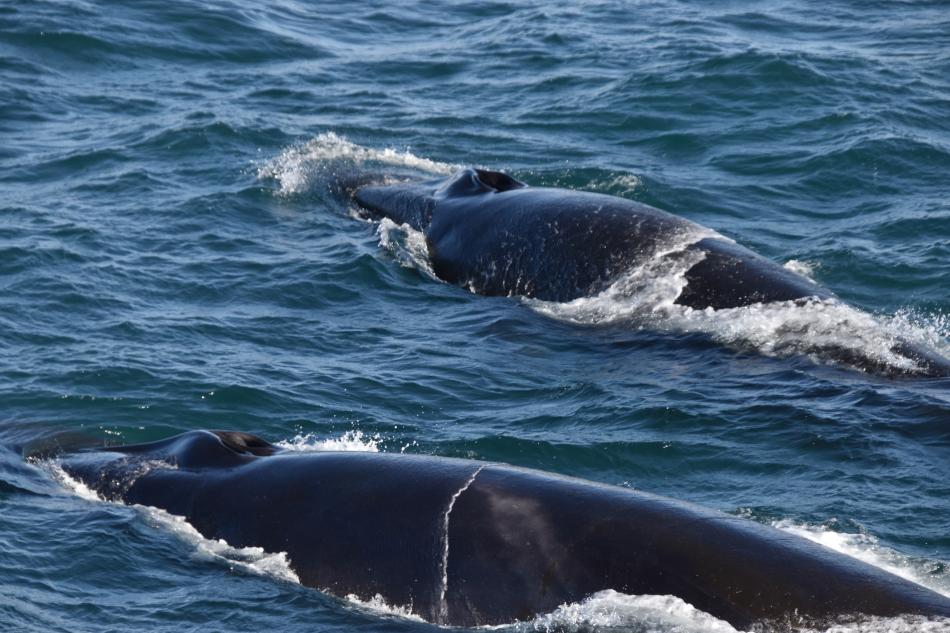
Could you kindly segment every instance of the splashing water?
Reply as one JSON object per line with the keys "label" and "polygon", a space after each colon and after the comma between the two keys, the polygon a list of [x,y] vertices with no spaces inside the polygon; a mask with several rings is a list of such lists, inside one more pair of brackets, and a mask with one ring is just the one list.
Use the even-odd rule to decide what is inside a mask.
{"label": "splashing water", "polygon": [[301,452],[341,451],[374,452],[379,452],[379,445],[382,439],[379,435],[368,436],[358,430],[352,430],[345,432],[340,438],[321,439],[312,434],[298,435],[289,440],[278,441],[275,445],[286,450]]}
{"label": "splashing water", "polygon": [[784,268],[809,279],[815,282],[814,275],[814,269],[816,268],[816,264],[810,262],[792,259],[783,264]]}
{"label": "splashing water", "polygon": [[195,548],[199,557],[214,562],[223,562],[232,568],[238,568],[244,571],[288,582],[299,583],[299,578],[292,568],[285,552],[268,553],[261,547],[233,547],[223,539],[209,539],[200,534],[184,517],[171,514],[163,510],[151,507],[134,506],[143,513],[151,524],[172,534],[181,541]]}
{"label": "splashing water", "polygon": [[838,552],[852,557],[928,588],[950,598],[950,569],[935,569],[935,562],[923,563],[881,545],[875,537],[868,534],[858,534],[833,531],[821,526],[808,525],[787,520],[771,522],[774,527],[807,539]]}
{"label": "splashing water", "polygon": [[[722,237],[717,233],[707,229],[679,234],[660,247],[651,259],[625,274],[596,296],[579,298],[568,302],[549,302],[528,298],[521,299],[530,308],[549,317],[581,325],[607,325],[627,323],[635,327],[678,333],[702,333],[722,344],[739,349],[752,349],[769,356],[809,355],[818,362],[827,362],[828,350],[847,350],[857,358],[865,358],[898,371],[914,372],[917,368],[914,361],[894,351],[895,345],[903,339],[946,355],[950,346],[946,340],[948,319],[939,317],[930,320],[903,312],[890,317],[873,315],[834,299],[756,304],[736,308],[696,310],[674,303],[687,283],[685,273],[703,258],[702,252],[686,250],[689,246],[706,237]],[[437,279],[428,257],[424,234],[384,218],[377,229],[380,245],[390,251],[401,265],[419,270],[429,277]]]}
{"label": "splashing water", "polygon": [[[609,590],[599,592],[582,602],[562,605],[555,610],[523,624],[484,628],[511,630],[521,633],[536,632],[550,633],[559,632],[579,633],[594,630],[621,630],[627,633],[741,633],[726,622],[716,618],[671,595],[628,595]],[[868,617],[830,623],[813,628],[793,627],[802,633],[949,633],[950,623],[947,618],[929,618],[914,616]],[[755,624],[751,630],[756,633],[775,633],[788,629],[780,624],[778,628],[765,624]]]}
{"label": "splashing water", "polygon": [[697,609],[679,598],[669,595],[629,595],[606,589],[581,602],[562,605],[551,612],[515,628],[520,631],[535,631],[546,632],[563,631],[578,632],[593,629],[610,629],[619,628],[627,631],[648,633],[737,633],[735,629],[727,623]]}
{"label": "splashing water", "polygon": [[633,174],[622,174],[611,178],[603,180],[592,180],[588,186],[591,190],[596,191],[612,192],[615,191],[621,194],[627,194],[632,193],[641,187],[641,179],[637,176]]}
{"label": "splashing water", "polygon": [[459,166],[419,157],[406,150],[400,151],[390,148],[379,150],[358,145],[332,132],[325,132],[303,144],[290,147],[260,167],[257,172],[258,179],[275,179],[279,184],[278,195],[286,196],[303,193],[329,181],[336,174],[347,170],[371,168],[375,166],[402,167],[431,174],[450,174],[458,170]]}
{"label": "splashing water", "polygon": [[[232,567],[236,567],[248,572],[273,578],[279,580],[299,583],[299,578],[291,567],[285,552],[269,553],[258,547],[232,547],[224,539],[209,539],[200,534],[184,517],[171,514],[159,508],[137,505],[133,507],[143,514],[149,523],[173,535],[181,541],[193,547],[200,558],[217,562],[223,562]],[[108,503],[113,503],[104,499],[82,482],[72,477],[57,464],[49,461],[46,466],[51,474],[69,490],[78,496],[87,500]]]}
{"label": "splashing water", "polygon": [[[598,295],[561,303],[523,298],[529,308],[556,319],[583,325],[606,325],[626,323],[639,328],[678,333],[701,333],[724,345],[739,349],[751,349],[769,356],[810,355],[816,362],[829,362],[830,356],[848,364],[848,359],[867,361],[900,372],[914,372],[918,368],[913,360],[893,350],[902,339],[946,355],[949,350],[946,318],[927,319],[904,313],[880,318],[834,299],[760,304],[720,310],[696,310],[674,303],[686,284],[686,272],[703,258],[703,254],[687,247],[707,237],[727,239],[715,231],[698,226],[674,235],[657,246],[652,257],[626,273]],[[301,192],[323,182],[344,164],[361,168],[372,164],[411,168],[437,174],[449,174],[459,166],[429,160],[407,152],[366,148],[328,131],[305,144],[288,149],[259,169],[258,176],[279,180],[281,195]],[[403,266],[416,269],[433,279],[437,279],[429,260],[424,234],[384,218],[377,226],[378,241]],[[792,259],[784,264],[784,268],[810,278],[815,265]],[[633,177],[618,184],[636,186],[638,180]]]}
{"label": "splashing water", "polygon": [[354,594],[348,594],[345,598],[347,602],[356,607],[374,614],[378,616],[388,616],[420,622],[425,622],[423,618],[413,612],[411,605],[401,606],[395,606],[388,603],[382,595],[376,594],[371,598],[364,600]]}
{"label": "splashing water", "polygon": [[407,224],[397,224],[389,218],[383,218],[379,223],[377,230],[380,246],[388,250],[402,266],[418,270],[434,280],[438,280],[429,259],[425,236],[422,232],[416,230]]}

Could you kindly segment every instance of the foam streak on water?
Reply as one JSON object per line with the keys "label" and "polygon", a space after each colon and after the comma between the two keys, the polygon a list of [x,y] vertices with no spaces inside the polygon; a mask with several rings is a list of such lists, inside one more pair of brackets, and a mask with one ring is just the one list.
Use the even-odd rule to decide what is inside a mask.
{"label": "foam streak on water", "polygon": [[528,301],[528,305],[549,316],[579,324],[599,325],[625,323],[631,326],[675,333],[702,333],[723,344],[741,349],[752,349],[764,355],[786,357],[796,354],[810,355],[819,363],[832,362],[826,350],[849,350],[857,358],[867,358],[899,371],[912,372],[918,368],[914,361],[894,351],[894,346],[902,338],[939,351],[947,348],[945,337],[933,323],[916,324],[905,317],[876,317],[835,299],[810,301],[802,303],[792,301],[750,305],[736,308],[696,310],[673,303],[685,284],[684,275],[693,262],[682,259],[680,265],[666,271],[654,266],[638,269],[623,277],[599,295],[562,304]]}
{"label": "foam streak on water", "polygon": [[299,583],[299,578],[292,568],[285,552],[268,553],[259,547],[232,547],[224,539],[209,539],[200,534],[184,517],[170,514],[157,508],[137,506],[154,525],[172,534],[183,542],[195,548],[198,557],[217,562],[221,562],[244,571],[267,576],[277,580]]}
{"label": "foam streak on water", "polygon": [[371,598],[365,600],[360,598],[354,594],[348,594],[345,598],[351,604],[360,609],[365,610],[377,616],[389,617],[393,617],[420,622],[424,622],[423,618],[414,613],[411,605],[399,606],[395,606],[388,603],[380,594],[376,594]]}
{"label": "foam streak on water", "polygon": [[[299,578],[293,570],[285,552],[269,553],[258,547],[232,547],[224,539],[210,539],[205,537],[192,526],[184,517],[171,514],[159,508],[137,505],[132,507],[136,508],[149,523],[170,534],[195,549],[196,557],[225,564],[244,571],[270,577],[277,580],[299,583]],[[102,498],[82,482],[72,477],[55,463],[49,463],[48,467],[55,478],[78,496],[86,500],[110,503]]]}
{"label": "foam streak on water", "polygon": [[942,564],[942,572],[934,563],[913,559],[889,548],[881,546],[878,540],[871,535],[862,533],[857,534],[837,532],[818,526],[797,523],[789,520],[783,520],[772,523],[777,528],[818,543],[828,548],[849,556],[921,585],[950,598],[950,568]]}

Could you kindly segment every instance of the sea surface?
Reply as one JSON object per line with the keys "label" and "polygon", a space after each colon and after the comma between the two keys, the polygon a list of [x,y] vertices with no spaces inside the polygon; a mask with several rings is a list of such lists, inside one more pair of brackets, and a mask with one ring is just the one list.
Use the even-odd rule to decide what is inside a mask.
{"label": "sea surface", "polygon": [[[809,353],[827,342],[883,356],[896,334],[950,354],[950,6],[945,2],[352,2],[45,1],[0,2],[0,631],[317,631],[418,632],[438,630],[394,606],[330,597],[295,583],[282,558],[203,539],[182,521],[155,511],[106,503],[58,476],[54,459],[24,459],[63,446],[152,441],[193,428],[249,431],[297,450],[379,450],[494,460],[629,487],[691,501],[804,535],[950,595],[950,380],[874,376]],[[528,183],[606,193],[648,203],[703,224],[835,291],[843,304],[826,308],[756,307],[718,313],[675,311],[650,295],[665,279],[646,279],[632,297],[618,292],[564,305],[476,295],[431,276],[419,235],[390,223],[368,223],[328,190],[338,172],[371,169],[432,177],[469,165],[503,170]],[[604,594],[505,630],[732,632],[731,627],[668,597]],[[950,624],[897,618],[829,629],[839,631],[949,631]]]}

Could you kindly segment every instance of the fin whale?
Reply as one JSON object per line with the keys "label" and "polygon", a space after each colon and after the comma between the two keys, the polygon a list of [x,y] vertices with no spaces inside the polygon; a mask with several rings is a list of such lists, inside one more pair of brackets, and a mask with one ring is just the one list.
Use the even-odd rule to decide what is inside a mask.
{"label": "fin whale", "polygon": [[885,616],[908,614],[950,618],[950,598],[797,536],[749,520],[643,492],[494,463],[401,454],[343,452],[287,453],[255,436],[240,432],[194,431],[153,443],[115,447],[61,456],[63,470],[109,500],[157,507],[183,517],[207,538],[224,539],[233,547],[259,546],[269,553],[284,552],[301,583],[337,596],[382,597],[389,605],[406,606],[429,622],[457,626],[493,625],[528,619],[609,588],[627,594],[673,595],[742,629],[758,622],[810,623],[859,614]]}
{"label": "fin whale", "polygon": [[[596,295],[627,272],[644,265],[659,254],[684,260],[683,285],[674,303],[694,309],[726,309],[770,302],[827,300],[835,295],[808,279],[694,222],[638,202],[603,194],[526,185],[504,173],[468,168],[444,179],[376,185],[367,176],[339,189],[371,216],[385,217],[424,233],[432,269],[438,277],[484,295],[518,295],[548,301],[564,302]],[[906,373],[936,377],[950,377],[950,360],[911,342],[898,339],[891,352],[913,361],[917,370],[898,369],[846,349],[822,348],[819,353],[875,373]]]}

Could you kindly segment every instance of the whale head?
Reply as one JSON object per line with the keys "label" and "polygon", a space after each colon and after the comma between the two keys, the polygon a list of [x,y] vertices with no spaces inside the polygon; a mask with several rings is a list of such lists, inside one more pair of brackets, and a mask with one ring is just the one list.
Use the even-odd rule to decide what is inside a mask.
{"label": "whale head", "polygon": [[352,196],[358,205],[372,214],[390,219],[400,224],[407,224],[419,231],[425,231],[431,222],[432,214],[438,201],[453,198],[504,192],[528,186],[503,173],[471,168],[465,168],[446,178],[416,182],[404,182],[358,187]]}

